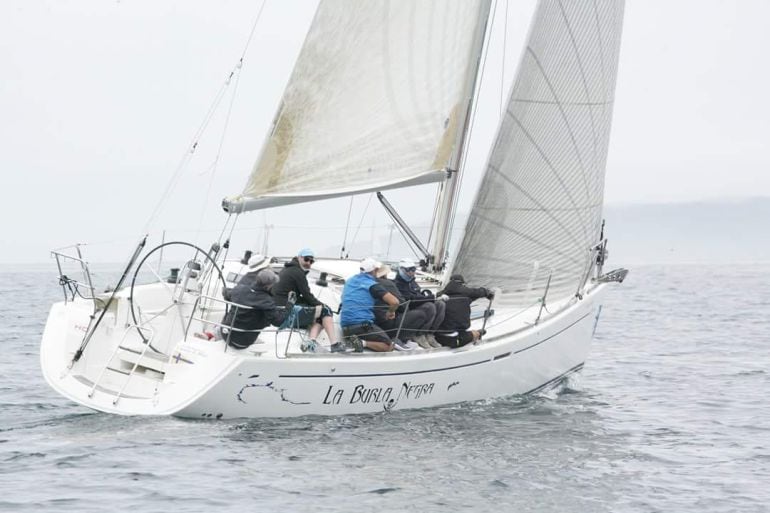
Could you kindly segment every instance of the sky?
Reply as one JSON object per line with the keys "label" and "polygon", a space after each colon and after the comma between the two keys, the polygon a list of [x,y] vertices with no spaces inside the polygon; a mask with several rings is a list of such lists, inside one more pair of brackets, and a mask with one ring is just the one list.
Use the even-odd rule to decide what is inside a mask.
{"label": "sky", "polygon": [[[202,138],[195,135],[211,104],[244,51],[261,1],[223,0],[215,3],[196,0],[4,0],[0,5],[0,173],[1,263],[48,261],[50,249],[86,242],[92,259],[120,261],[143,233],[150,232],[157,242],[160,237],[210,241],[219,235],[225,218],[218,206],[222,197],[239,192],[257,156],[316,7],[312,0],[267,0],[243,61]],[[627,0],[604,202],[617,205],[770,196],[770,156],[767,149],[770,132],[770,78],[766,54],[770,44],[770,2],[763,0]],[[354,213],[347,238],[343,231],[350,201],[324,202],[240,216],[238,249],[260,247],[269,225],[270,253],[288,253],[308,243],[327,250],[354,239],[375,241],[361,251],[382,252],[384,219],[375,204],[363,196],[354,199]],[[502,91],[509,89],[534,3],[530,0],[499,0],[488,60],[495,70],[485,75],[475,136],[469,154],[469,168],[482,167],[493,135]],[[419,226],[430,217],[433,188],[387,194],[406,219]],[[173,191],[165,190],[195,140],[199,142],[194,158],[183,170]],[[472,168],[462,185],[461,208],[470,204],[475,188]],[[504,66],[501,28],[507,29]],[[508,24],[501,23],[508,6]]]}

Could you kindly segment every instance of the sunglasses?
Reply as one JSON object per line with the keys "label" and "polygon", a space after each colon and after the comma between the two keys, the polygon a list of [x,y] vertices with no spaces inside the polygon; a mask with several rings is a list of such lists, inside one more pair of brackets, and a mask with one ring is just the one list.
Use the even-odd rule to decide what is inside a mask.
{"label": "sunglasses", "polygon": [[416,267],[407,267],[409,268],[404,268],[404,271],[407,272],[416,272]]}
{"label": "sunglasses", "polygon": [[305,256],[307,257],[303,257],[303,259],[306,263],[310,263],[311,265],[315,261],[313,257],[309,257]]}

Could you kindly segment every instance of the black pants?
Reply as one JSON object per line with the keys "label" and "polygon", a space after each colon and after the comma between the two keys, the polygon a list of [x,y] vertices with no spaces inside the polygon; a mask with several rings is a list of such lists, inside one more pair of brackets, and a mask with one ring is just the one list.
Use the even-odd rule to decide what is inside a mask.
{"label": "black pants", "polygon": [[343,326],[342,328],[343,336],[348,337],[356,335],[361,339],[367,341],[391,343],[391,340],[387,333],[382,328],[375,324],[367,323],[362,324],[357,324],[350,326]]}
{"label": "black pants", "polygon": [[420,330],[425,323],[426,317],[426,312],[419,310],[412,310],[405,313],[399,313],[393,320],[379,319],[377,321],[379,326],[383,328],[391,338],[398,338],[405,341],[412,339],[417,335],[421,334]]}
{"label": "black pants", "polygon": [[473,335],[471,331],[460,331],[447,334],[438,333],[434,334],[436,339],[442,346],[454,348],[461,347],[470,343],[473,342]]}

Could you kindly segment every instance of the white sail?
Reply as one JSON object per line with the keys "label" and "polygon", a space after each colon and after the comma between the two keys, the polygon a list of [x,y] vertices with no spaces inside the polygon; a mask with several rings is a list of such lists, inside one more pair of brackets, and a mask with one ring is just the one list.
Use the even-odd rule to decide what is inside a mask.
{"label": "white sail", "polygon": [[453,269],[475,285],[499,286],[505,294],[497,300],[509,304],[529,305],[542,298],[549,276],[551,280],[548,297],[552,300],[576,294],[585,280],[593,246],[599,242],[605,168],[615,87],[624,4],[622,0],[542,0],[538,5],[520,67],[465,232]]}
{"label": "white sail", "polygon": [[477,36],[480,21],[485,23],[489,10],[490,0],[382,0],[362,2],[343,0],[322,0],[311,27],[286,90],[272,130],[242,194],[224,201],[224,209],[234,212],[442,180],[466,116],[470,95],[468,77],[476,74],[480,49]]}

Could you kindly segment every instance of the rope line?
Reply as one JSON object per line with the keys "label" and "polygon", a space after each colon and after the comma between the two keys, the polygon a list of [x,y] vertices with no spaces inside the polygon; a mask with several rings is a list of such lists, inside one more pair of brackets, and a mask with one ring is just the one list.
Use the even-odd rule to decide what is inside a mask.
{"label": "rope line", "polygon": [[[486,74],[486,64],[489,53],[489,44],[496,17],[496,7],[492,13],[492,18],[490,22],[490,30],[482,54],[482,59],[478,76],[478,83],[473,95],[472,111],[470,115],[470,121],[466,138],[466,151],[463,152],[458,168],[458,190],[462,190],[466,172],[464,172],[468,157],[468,148],[472,139],[476,118],[478,111],[477,105],[479,95],[483,85]],[[453,231],[456,218],[457,206],[459,202],[460,194],[455,194],[453,201],[449,226],[449,232],[450,236]],[[445,256],[445,261],[448,254],[448,249]]]}
{"label": "rope line", "polygon": [[372,192],[369,196],[367,203],[361,217],[361,219],[355,233],[351,242],[351,245],[355,244],[359,232],[362,225],[367,212],[371,202],[371,200],[374,194]]}
{"label": "rope line", "polygon": [[[207,205],[209,201],[214,180],[218,169],[218,165],[228,130],[232,113],[234,103],[236,98],[241,75],[240,72],[232,71],[228,80],[230,80],[235,74],[235,81],[225,119],[225,121],[216,154],[212,165],[203,205]],[[197,241],[208,209],[202,208],[196,233],[196,239]],[[235,68],[240,71],[242,64],[242,59]]]}
{"label": "rope line", "polygon": [[502,118],[504,108],[503,105],[504,101],[505,81],[505,71],[506,57],[507,43],[508,21],[509,0],[505,0],[505,16],[503,34],[502,62],[501,67],[500,101],[500,110],[499,114]]}
{"label": "rope line", "polygon": [[349,229],[352,210],[354,198],[354,196],[350,196],[350,203],[348,211],[347,219],[345,227],[345,232],[343,237],[343,241],[340,252],[340,258],[346,258],[344,255],[346,248],[348,231]]}
{"label": "rope line", "polygon": [[[228,74],[226,79],[215,96],[200,125],[194,133],[192,140],[179,162],[159,199],[146,222],[142,233],[147,233],[166,203],[165,198],[172,194],[198,146],[200,139],[204,134],[227,90],[231,83],[233,77],[242,67],[244,59],[250,45],[267,0],[262,1],[243,50],[237,63]],[[230,112],[229,110],[225,127],[225,131],[229,122]],[[215,160],[215,165],[219,158],[219,152]],[[237,85],[233,94],[234,100]],[[232,100],[229,108],[232,109]],[[222,146],[220,141],[220,151]],[[208,191],[206,200],[208,200]]]}

